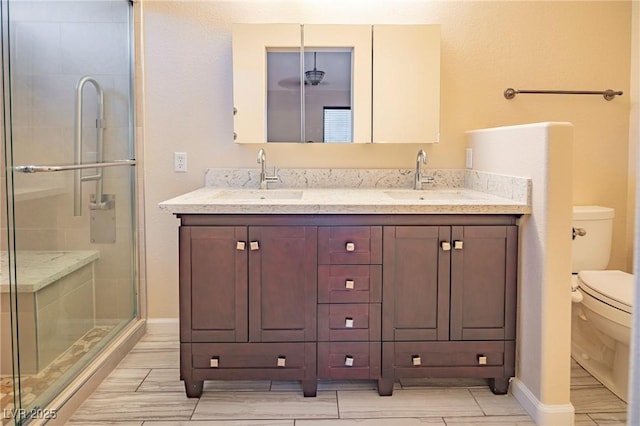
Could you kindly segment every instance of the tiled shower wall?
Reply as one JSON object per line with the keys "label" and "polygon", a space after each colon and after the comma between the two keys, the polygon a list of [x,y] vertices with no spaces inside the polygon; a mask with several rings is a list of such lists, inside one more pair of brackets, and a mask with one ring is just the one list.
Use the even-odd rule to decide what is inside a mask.
{"label": "tiled shower wall", "polygon": [[[129,158],[129,88],[130,82],[128,8],[125,1],[9,1],[12,90],[12,116],[14,164],[69,164],[74,162],[75,87],[81,76],[90,75],[100,82],[105,92],[105,108],[104,161]],[[83,182],[83,213],[81,217],[73,217],[73,172],[45,173],[15,176],[16,197],[15,211],[18,250],[98,250],[102,253],[96,265],[95,299],[97,318],[106,321],[130,317],[132,311],[130,266],[133,261],[131,246],[132,235],[130,213],[131,207],[130,170],[124,167],[104,169],[104,193],[116,195],[116,244],[94,244],[89,241],[89,195],[95,192],[95,182]],[[83,162],[94,162],[96,158],[96,126],[97,94],[92,84],[86,84],[84,90],[83,127]],[[94,170],[87,170],[84,174],[93,174]]]}

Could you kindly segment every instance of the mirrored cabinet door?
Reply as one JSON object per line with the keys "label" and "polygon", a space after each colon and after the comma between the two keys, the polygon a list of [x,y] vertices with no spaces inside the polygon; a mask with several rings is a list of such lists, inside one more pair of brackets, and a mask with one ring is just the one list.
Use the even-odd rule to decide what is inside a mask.
{"label": "mirrored cabinet door", "polygon": [[305,24],[303,30],[305,70],[319,70],[325,72],[322,81],[317,85],[306,84],[304,108],[305,114],[305,142],[341,143],[346,142],[371,143],[371,72],[372,58],[371,25]]}
{"label": "mirrored cabinet door", "polygon": [[373,25],[373,143],[439,143],[440,103],[440,25]]}
{"label": "mirrored cabinet door", "polygon": [[[300,65],[301,24],[234,24],[232,29],[233,35],[233,88],[234,110],[234,140],[239,143],[258,143],[267,141],[267,82],[268,52],[293,54],[294,58],[287,58],[293,62],[297,62],[293,77],[299,79]],[[300,109],[284,112],[287,122],[298,123],[298,131],[296,141],[300,140]],[[300,101],[300,92],[298,92],[298,105]],[[280,84],[288,85],[287,81]]]}

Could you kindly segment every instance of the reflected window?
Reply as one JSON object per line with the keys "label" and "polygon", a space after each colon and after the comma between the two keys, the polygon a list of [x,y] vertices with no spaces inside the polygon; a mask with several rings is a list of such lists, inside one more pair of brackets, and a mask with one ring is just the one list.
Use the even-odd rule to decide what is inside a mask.
{"label": "reflected window", "polygon": [[352,111],[350,107],[324,107],[323,130],[323,141],[329,143],[337,143],[352,142]]}

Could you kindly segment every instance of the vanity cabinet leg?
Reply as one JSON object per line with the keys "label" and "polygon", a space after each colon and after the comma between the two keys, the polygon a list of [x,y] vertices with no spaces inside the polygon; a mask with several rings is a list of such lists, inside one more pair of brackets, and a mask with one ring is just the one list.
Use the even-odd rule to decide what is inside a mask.
{"label": "vanity cabinet leg", "polygon": [[501,377],[499,378],[492,378],[488,379],[488,384],[490,389],[494,394],[499,395],[503,395],[508,393],[509,385],[509,377]]}
{"label": "vanity cabinet leg", "polygon": [[317,393],[317,380],[313,379],[314,380],[303,380],[301,381],[303,390],[303,393],[304,397],[315,397]]}
{"label": "vanity cabinet leg", "polygon": [[204,381],[197,381],[185,380],[185,389],[187,397],[192,398],[199,398],[202,394]]}
{"label": "vanity cabinet leg", "polygon": [[392,379],[387,379],[382,378],[378,379],[378,392],[380,396],[391,396],[393,392],[394,384],[394,380]]}

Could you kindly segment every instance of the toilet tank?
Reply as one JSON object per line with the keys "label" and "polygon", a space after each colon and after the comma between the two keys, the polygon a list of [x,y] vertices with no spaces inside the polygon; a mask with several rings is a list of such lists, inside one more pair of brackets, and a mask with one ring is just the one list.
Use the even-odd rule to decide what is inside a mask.
{"label": "toilet tank", "polygon": [[584,229],[586,233],[584,236],[576,236],[573,241],[572,250],[572,271],[576,273],[582,270],[602,270],[606,269],[610,258],[612,235],[612,226],[615,213],[613,208],[592,205],[588,206],[573,206],[573,218],[572,225],[574,229]]}

